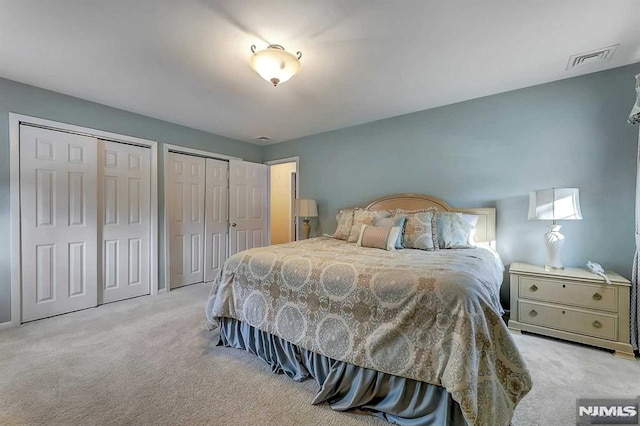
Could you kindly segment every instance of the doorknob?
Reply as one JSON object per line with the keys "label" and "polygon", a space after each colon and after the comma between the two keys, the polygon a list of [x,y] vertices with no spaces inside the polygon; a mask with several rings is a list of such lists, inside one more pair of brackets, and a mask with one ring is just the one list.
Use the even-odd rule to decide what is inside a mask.
{"label": "doorknob", "polygon": [[236,227],[238,225],[236,223],[232,223],[231,225],[232,227]]}

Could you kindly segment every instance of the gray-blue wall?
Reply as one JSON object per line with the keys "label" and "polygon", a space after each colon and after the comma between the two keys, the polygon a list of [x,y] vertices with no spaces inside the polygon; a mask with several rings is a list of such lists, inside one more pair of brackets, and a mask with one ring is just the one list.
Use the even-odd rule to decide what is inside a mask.
{"label": "gray-blue wall", "polygon": [[[506,266],[516,261],[544,264],[546,256],[542,238],[548,227],[548,222],[527,221],[528,191],[556,187],[579,187],[584,220],[560,222],[566,241],[563,257],[565,266],[582,266],[590,259],[629,278],[634,250],[634,206],[638,128],[627,126],[625,122],[634,100],[634,75],[640,72],[640,64],[629,66],[469,101],[299,139],[265,147],[264,160],[270,160],[293,156],[300,156],[300,197],[318,199],[320,216],[315,224],[314,234],[335,231],[335,213],[340,208],[366,204],[376,198],[395,193],[422,193],[439,197],[455,207],[497,207],[497,246]],[[508,280],[504,280],[502,297],[503,303],[508,303]]]}
{"label": "gray-blue wall", "polygon": [[[262,148],[254,144],[245,143],[136,114],[4,79],[0,79],[0,235],[4,236],[0,245],[0,322],[10,321],[10,260],[9,223],[10,201],[9,150],[9,136],[8,119],[11,112],[132,136],[153,140],[159,143],[159,182],[163,182],[162,143],[168,143],[205,150],[242,158],[248,161],[262,162]],[[161,186],[159,189],[160,221],[163,216],[164,194]],[[162,242],[164,225],[160,223],[160,239]],[[164,287],[163,274],[160,274],[161,286]]]}
{"label": "gray-blue wall", "polygon": [[[526,221],[528,192],[535,189],[575,186],[580,188],[584,221],[561,222],[567,241],[563,258],[566,266],[582,266],[589,258],[629,278],[634,248],[634,204],[638,129],[625,125],[625,119],[634,101],[634,75],[640,72],[640,64],[519,90],[264,147],[247,144],[0,78],[0,123],[0,206],[0,233],[9,236],[9,149],[8,112],[14,112],[137,137],[213,151],[254,161],[270,160],[294,156],[300,156],[300,196],[319,200],[320,217],[314,223],[314,233],[333,232],[336,224],[334,215],[339,208],[366,204],[377,197],[402,192],[424,193],[440,197],[455,207],[495,206],[498,214],[498,249],[506,265],[516,261],[544,264],[545,258],[542,236],[547,230],[546,222]],[[10,269],[9,240],[0,243],[0,322],[10,320]],[[507,280],[503,286],[503,302],[508,303]],[[160,205],[164,204],[160,187]]]}

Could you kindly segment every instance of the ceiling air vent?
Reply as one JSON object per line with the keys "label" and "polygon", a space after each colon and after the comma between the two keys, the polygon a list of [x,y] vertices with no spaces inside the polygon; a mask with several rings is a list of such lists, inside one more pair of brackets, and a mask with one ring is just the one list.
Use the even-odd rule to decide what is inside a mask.
{"label": "ceiling air vent", "polygon": [[261,142],[267,142],[273,140],[269,137],[265,136],[257,136],[259,137],[254,137],[253,140]]}
{"label": "ceiling air vent", "polygon": [[570,57],[567,65],[566,70],[585,65],[599,63],[608,62],[613,56],[616,50],[619,46],[619,44],[595,50],[588,52],[577,54]]}

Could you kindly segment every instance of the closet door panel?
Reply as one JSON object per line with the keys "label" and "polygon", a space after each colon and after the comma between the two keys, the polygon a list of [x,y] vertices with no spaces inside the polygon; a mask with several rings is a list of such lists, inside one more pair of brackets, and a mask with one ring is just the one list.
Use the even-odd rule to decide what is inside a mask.
{"label": "closet door panel", "polygon": [[99,144],[99,180],[101,236],[100,256],[101,260],[99,303],[106,303],[149,294],[150,290],[150,209],[151,182],[150,169],[150,149],[142,147],[101,140]]}
{"label": "closet door panel", "polygon": [[268,216],[267,185],[268,166],[261,164],[234,160],[230,160],[229,165],[230,170],[229,187],[230,244],[230,256],[243,250],[267,245]]}
{"label": "closet door panel", "polygon": [[22,279],[22,322],[29,321],[95,306],[97,302],[97,195],[97,142],[95,138],[21,125],[20,130],[20,163]]}
{"label": "closet door panel", "polygon": [[168,216],[168,239],[170,243],[169,256],[170,281],[169,286],[173,288],[204,281],[204,258],[203,254],[205,225],[205,202],[205,158],[169,152],[168,171],[167,169],[168,185],[166,193]]}
{"label": "closet door panel", "polygon": [[229,183],[228,178],[229,162],[211,159],[206,159],[205,212],[205,281],[209,282],[214,280],[227,257],[228,247],[228,189]]}

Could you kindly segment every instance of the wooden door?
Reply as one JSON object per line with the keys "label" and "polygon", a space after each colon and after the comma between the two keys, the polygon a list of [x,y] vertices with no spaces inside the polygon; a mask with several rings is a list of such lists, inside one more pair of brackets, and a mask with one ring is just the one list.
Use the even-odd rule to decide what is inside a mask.
{"label": "wooden door", "polygon": [[267,195],[268,165],[234,160],[230,160],[229,165],[230,172],[229,187],[230,245],[230,256],[236,253],[250,248],[263,246],[267,245],[268,215],[267,216],[268,202]]}
{"label": "wooden door", "polygon": [[20,182],[22,282],[22,321],[24,322],[95,306],[97,302],[97,143],[96,138],[20,125]]}
{"label": "wooden door", "polygon": [[205,211],[205,257],[204,261],[205,273],[205,282],[209,282],[214,280],[228,255],[228,235],[229,221],[228,210],[229,162],[212,159],[206,159]]}
{"label": "wooden door", "polygon": [[205,221],[204,217],[205,183],[205,158],[170,152],[168,164],[168,187],[164,189],[168,208],[170,276],[169,289],[204,281],[204,258],[203,254]]}
{"label": "wooden door", "polygon": [[98,147],[99,178],[98,183],[99,205],[99,223],[101,223],[101,245],[99,249],[101,286],[98,295],[100,304],[150,294],[150,262],[151,208],[150,201],[151,193],[150,152],[148,148],[101,140]]}

